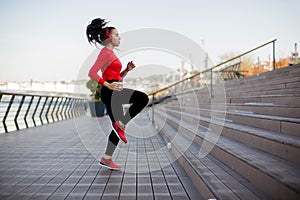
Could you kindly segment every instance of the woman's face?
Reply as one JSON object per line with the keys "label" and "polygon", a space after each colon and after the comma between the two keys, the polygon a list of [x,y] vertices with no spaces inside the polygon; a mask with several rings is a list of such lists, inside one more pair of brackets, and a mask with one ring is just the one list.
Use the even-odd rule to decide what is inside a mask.
{"label": "woman's face", "polygon": [[111,32],[111,43],[115,46],[119,46],[120,42],[120,38],[121,39],[117,30],[118,29],[112,29]]}

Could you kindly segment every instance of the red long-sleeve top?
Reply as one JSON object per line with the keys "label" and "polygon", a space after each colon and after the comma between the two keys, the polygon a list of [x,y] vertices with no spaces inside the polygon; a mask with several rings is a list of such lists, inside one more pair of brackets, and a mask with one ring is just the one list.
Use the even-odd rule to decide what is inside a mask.
{"label": "red long-sleeve top", "polygon": [[[90,78],[102,85],[103,85],[106,80],[122,80],[123,73],[121,73],[122,65],[120,61],[114,53],[113,50],[107,49],[109,48],[103,47],[105,48],[102,48],[97,58],[97,59],[91,68],[88,75]],[[102,77],[98,75],[100,69],[102,73]]]}

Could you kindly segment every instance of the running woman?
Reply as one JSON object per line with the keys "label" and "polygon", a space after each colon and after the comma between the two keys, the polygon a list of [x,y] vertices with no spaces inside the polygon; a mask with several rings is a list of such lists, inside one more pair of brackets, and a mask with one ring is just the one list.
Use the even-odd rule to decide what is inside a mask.
{"label": "running woman", "polygon": [[[93,43],[97,46],[99,44],[103,46],[94,64],[91,68],[88,75],[92,79],[102,85],[100,93],[101,98],[107,109],[108,114],[112,123],[112,130],[109,136],[105,154],[100,161],[100,165],[107,168],[115,170],[120,170],[121,166],[115,164],[112,160],[113,153],[118,144],[120,139],[125,143],[127,143],[125,132],[126,126],[130,120],[134,118],[147,105],[149,100],[147,95],[144,93],[139,91],[126,88],[123,88],[122,80],[127,74],[130,71],[136,67],[132,61],[128,63],[126,69],[121,72],[122,64],[113,51],[115,47],[118,47],[120,43],[120,37],[118,31],[115,27],[106,26],[108,22],[104,19],[96,18],[87,26],[86,33],[89,43]],[[132,104],[124,115],[122,104]],[[97,73],[101,71],[102,75],[100,77]]]}

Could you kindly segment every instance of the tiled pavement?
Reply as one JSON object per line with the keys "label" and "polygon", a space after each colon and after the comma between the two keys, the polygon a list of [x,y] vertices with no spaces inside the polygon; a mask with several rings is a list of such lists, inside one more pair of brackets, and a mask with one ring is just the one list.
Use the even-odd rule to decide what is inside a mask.
{"label": "tiled pavement", "polygon": [[101,168],[98,164],[98,160],[103,154],[107,140],[107,136],[110,132],[110,122],[107,116],[99,118],[82,117],[15,132],[0,134],[0,199],[98,199],[108,200],[113,199],[144,199],[181,199],[201,199],[200,195],[183,169],[168,150],[165,143],[155,131],[146,115],[142,115],[132,121],[128,128],[128,144],[119,143],[113,158],[117,163],[122,165],[123,171],[112,171]]}

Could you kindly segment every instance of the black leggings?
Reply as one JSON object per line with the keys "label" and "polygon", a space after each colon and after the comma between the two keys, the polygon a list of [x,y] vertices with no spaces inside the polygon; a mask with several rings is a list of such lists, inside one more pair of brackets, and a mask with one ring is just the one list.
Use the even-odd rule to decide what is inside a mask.
{"label": "black leggings", "polygon": [[[100,95],[103,102],[106,106],[107,112],[112,122],[116,121],[120,121],[125,124],[125,125],[139,113],[141,112],[143,108],[147,105],[149,100],[148,96],[144,93],[139,91],[126,88],[125,88],[121,91],[110,90],[110,89],[104,86],[102,88],[101,86],[101,91]],[[115,145],[113,146],[117,146],[119,139],[114,132],[113,130],[110,134],[109,139],[109,143],[111,143]],[[123,108],[122,104],[132,104],[129,108],[125,114],[124,115]],[[111,148],[107,148],[106,153],[107,155],[111,155],[115,149],[111,150]],[[114,80],[109,80],[108,83],[114,82]]]}

